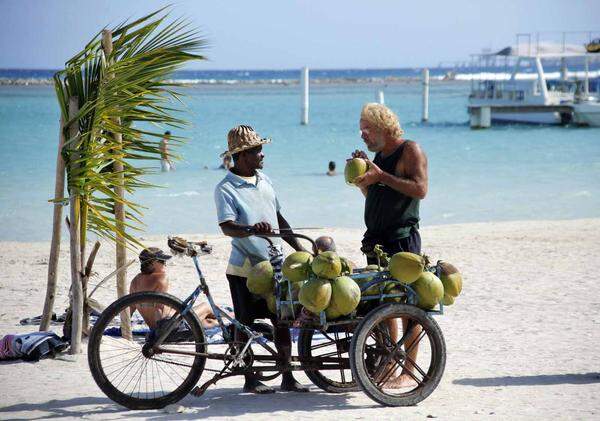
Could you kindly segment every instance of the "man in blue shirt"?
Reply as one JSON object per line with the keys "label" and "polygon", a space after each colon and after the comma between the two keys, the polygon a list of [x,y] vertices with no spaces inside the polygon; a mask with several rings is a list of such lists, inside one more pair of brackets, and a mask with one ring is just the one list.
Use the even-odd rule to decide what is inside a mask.
{"label": "man in blue shirt", "polygon": [[[232,249],[226,274],[229,283],[236,319],[248,326],[257,318],[270,318],[274,326],[274,341],[282,363],[289,365],[291,356],[291,340],[288,327],[278,325],[274,315],[269,312],[265,300],[250,293],[246,285],[246,280],[249,269],[261,261],[269,260],[268,243],[263,239],[252,235],[272,232],[272,228],[289,229],[289,225],[280,212],[280,206],[269,178],[259,170],[263,168],[264,155],[261,146],[271,140],[261,138],[251,126],[241,125],[230,130],[228,134],[228,151],[224,153],[232,156],[234,164],[225,177],[215,188],[215,200],[220,228],[225,235],[232,237]],[[244,391],[255,393],[273,393],[274,390],[260,382],[253,375],[246,375]],[[281,387],[284,391],[305,392],[309,390],[297,382],[290,371],[284,371]],[[304,250],[294,237],[283,238],[296,250]]]}

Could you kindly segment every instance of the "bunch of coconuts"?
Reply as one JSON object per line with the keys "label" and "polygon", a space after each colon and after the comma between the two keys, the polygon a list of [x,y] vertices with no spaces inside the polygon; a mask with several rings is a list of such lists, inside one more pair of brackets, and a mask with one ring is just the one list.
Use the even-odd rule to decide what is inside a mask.
{"label": "bunch of coconuts", "polygon": [[[322,252],[314,257],[308,252],[298,251],[289,255],[284,261],[282,268],[284,279],[282,287],[283,297],[287,300],[297,300],[309,311],[316,314],[325,311],[328,319],[332,319],[352,313],[358,305],[361,297],[360,288],[353,279],[346,276],[351,273],[352,269],[348,260],[331,251]],[[247,279],[247,287],[253,293],[261,296],[266,300],[270,311],[275,312],[275,304],[273,270],[268,261],[263,261],[252,267]],[[283,317],[291,313],[291,309],[285,310],[285,305]]]}
{"label": "bunch of coconuts", "polygon": [[[296,300],[309,311],[316,314],[325,311],[327,318],[331,320],[352,313],[360,303],[361,297],[360,286],[373,278],[362,279],[357,282],[348,276],[353,270],[348,260],[330,251],[320,253],[314,257],[308,252],[299,251],[291,254],[285,259],[282,269],[284,280],[282,284],[282,298],[289,301]],[[440,278],[426,268],[426,259],[422,256],[407,252],[401,252],[393,255],[387,268],[381,268],[376,265],[367,266],[367,271],[389,270],[391,276],[399,282],[410,286],[416,292],[418,299],[417,305],[424,309],[433,309],[440,301],[445,305],[452,305],[462,290],[462,275],[453,265],[441,261],[437,263],[440,269]],[[268,261],[263,261],[252,267],[247,279],[247,287],[251,292],[264,298],[271,312],[276,314],[276,299],[274,293],[275,287],[272,267]],[[396,282],[390,282],[382,286],[376,285],[362,292],[362,295],[376,295],[382,292],[386,294],[398,294],[403,292]],[[288,318],[299,311],[299,307],[282,306],[282,318]],[[401,298],[389,297],[387,301],[400,301]]]}

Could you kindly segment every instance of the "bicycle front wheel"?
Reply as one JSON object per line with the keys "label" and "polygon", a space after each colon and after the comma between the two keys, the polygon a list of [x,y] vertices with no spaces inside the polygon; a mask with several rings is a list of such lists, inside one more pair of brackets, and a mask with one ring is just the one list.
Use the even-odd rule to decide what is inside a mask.
{"label": "bicycle front wheel", "polygon": [[[206,347],[203,330],[193,310],[182,316],[184,306],[180,300],[170,294],[151,292],[141,292],[122,297],[109,306],[101,315],[95,324],[89,339],[88,352],[88,362],[94,379],[102,391],[112,400],[130,409],[152,409],[161,408],[178,401],[191,391],[200,378],[206,361]],[[127,329],[121,329],[120,316],[125,310],[131,314],[130,335]],[[157,346],[154,343],[166,328],[170,330],[169,334],[161,345]],[[155,326],[148,326],[141,313]]]}

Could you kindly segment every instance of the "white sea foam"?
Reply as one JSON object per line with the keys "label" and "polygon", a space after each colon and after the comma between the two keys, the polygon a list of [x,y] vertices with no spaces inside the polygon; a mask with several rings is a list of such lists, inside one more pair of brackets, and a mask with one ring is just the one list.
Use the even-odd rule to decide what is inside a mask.
{"label": "white sea foam", "polygon": [[573,196],[578,197],[590,197],[592,196],[591,192],[590,192],[586,190],[582,190],[574,193]]}
{"label": "white sea foam", "polygon": [[196,191],[185,191],[183,192],[176,193],[162,194],[157,194],[158,197],[176,197],[187,196],[187,197],[191,196],[195,196],[200,195],[200,193]]}

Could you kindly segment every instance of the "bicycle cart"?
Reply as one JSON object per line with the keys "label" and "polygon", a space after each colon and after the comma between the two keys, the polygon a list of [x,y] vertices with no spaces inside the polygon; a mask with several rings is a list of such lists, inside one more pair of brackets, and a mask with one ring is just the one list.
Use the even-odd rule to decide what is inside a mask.
{"label": "bicycle cart", "polygon": [[[294,328],[299,303],[293,299],[281,274],[283,252],[268,237],[294,236],[311,242],[316,251],[313,239],[299,234],[260,234],[269,244],[270,260],[274,270],[277,319],[279,323],[290,327],[297,342],[297,355],[292,356],[291,365],[282,365],[272,342],[272,331],[262,323],[245,326],[215,304],[201,269],[199,256],[210,251],[207,244],[169,238],[169,248],[192,258],[199,278],[199,286],[183,301],[169,294],[152,292],[139,292],[122,297],[110,305],[99,317],[90,335],[88,350],[88,362],[94,379],[102,391],[115,402],[132,409],[156,409],[177,402],[190,392],[199,397],[210,386],[224,378],[252,373],[261,380],[274,379],[285,370],[304,371],[313,383],[324,391],[335,393],[361,390],[375,401],[387,406],[403,406],[414,405],[429,396],[437,386],[444,371],[446,355],[444,339],[440,328],[431,316],[442,311],[426,312],[416,306],[416,295],[411,288],[391,278],[387,271],[356,272],[349,276],[357,280],[370,278],[360,286],[364,294],[357,310],[343,318],[328,321],[323,311],[317,318]],[[204,294],[218,322],[222,341],[213,341],[202,326],[193,310],[193,305],[200,294]],[[155,326],[146,326],[135,310],[140,308],[153,309],[161,316]],[[401,371],[409,381],[408,387],[392,388],[389,381]],[[131,325],[120,328],[120,314],[130,312]],[[213,372],[213,376],[197,387],[203,372]],[[221,368],[206,367],[207,360],[222,361]],[[235,330],[243,332],[246,340],[236,342]]]}

